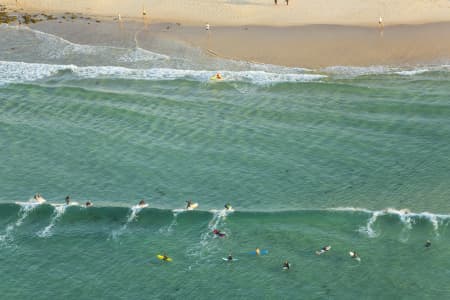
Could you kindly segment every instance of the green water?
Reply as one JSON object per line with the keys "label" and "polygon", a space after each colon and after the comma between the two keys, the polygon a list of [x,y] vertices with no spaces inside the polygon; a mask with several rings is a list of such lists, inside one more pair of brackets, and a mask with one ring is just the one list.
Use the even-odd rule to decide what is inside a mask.
{"label": "green water", "polygon": [[[0,52],[0,298],[9,299],[227,299],[335,299],[448,298],[449,248],[450,100],[450,74],[447,66],[432,66],[417,68],[338,68],[311,70],[255,65],[196,58],[195,62],[167,59],[141,49],[113,48],[108,57],[108,49],[73,44],[38,32],[0,27],[0,38],[35,44],[34,52]],[[95,207],[49,205],[63,202],[66,195],[81,204],[90,199]],[[14,204],[27,201],[38,191],[48,202],[42,205]],[[210,82],[211,63],[224,74],[224,82]],[[201,205],[196,211],[181,211],[189,198]],[[269,254],[257,257],[248,253],[256,248],[269,249]],[[159,261],[155,256],[164,252],[174,259],[169,263]],[[149,204],[149,208],[139,209],[133,206],[143,197]],[[314,252],[327,244],[333,248],[319,257]],[[359,252],[360,263],[347,255],[350,250]],[[234,213],[221,210],[226,202],[233,204]],[[239,260],[230,263],[221,259],[230,253]],[[284,260],[289,260],[292,269],[283,272],[281,267]],[[217,228],[227,234],[223,239],[211,232]],[[424,246],[426,239],[433,245],[427,250]]]}

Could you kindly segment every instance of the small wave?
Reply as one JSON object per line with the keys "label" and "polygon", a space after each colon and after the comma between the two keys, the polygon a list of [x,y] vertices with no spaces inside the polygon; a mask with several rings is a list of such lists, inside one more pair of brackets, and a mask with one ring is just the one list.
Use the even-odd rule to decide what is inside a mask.
{"label": "small wave", "polygon": [[65,205],[61,205],[59,206],[55,206],[54,208],[54,212],[51,218],[50,224],[45,227],[44,229],[37,233],[37,236],[43,238],[44,238],[48,237],[52,235],[52,229],[55,225],[57,222],[65,212],[67,206]]}
{"label": "small wave", "polygon": [[[72,65],[60,65],[29,63],[21,62],[0,61],[0,83],[17,83],[35,81],[55,76],[59,72],[65,72],[70,71],[76,78],[85,79],[103,78],[114,79],[145,80],[174,80],[181,79],[205,82],[209,82],[210,77],[215,73],[205,70],[191,70],[163,68],[136,69],[114,66],[90,66],[84,67]],[[325,77],[324,75],[314,74],[297,74],[271,73],[263,71],[223,71],[224,82],[237,81],[249,82],[256,84],[262,84],[288,82],[304,82],[318,80]]]}
{"label": "small wave", "polygon": [[[31,211],[33,211],[40,203],[33,201],[33,199],[29,199],[29,200],[30,201],[18,204],[20,207],[18,214],[18,219],[13,223],[7,225],[4,235],[0,235],[0,243],[4,244],[13,239],[13,233],[14,229],[20,227]],[[44,203],[46,201],[45,199],[41,197]]]}
{"label": "small wave", "polygon": [[115,239],[117,238],[124,233],[130,223],[136,220],[137,218],[138,213],[144,208],[147,206],[145,206],[136,205],[131,207],[128,215],[125,224],[121,226],[118,230],[114,230],[111,235],[112,238]]}
{"label": "small wave", "polygon": [[400,209],[388,208],[381,210],[374,211],[362,208],[346,207],[340,207],[338,208],[334,208],[329,210],[339,211],[360,212],[370,214],[370,218],[368,219],[367,224],[359,229],[360,232],[366,233],[369,237],[373,238],[378,236],[380,234],[375,231],[373,227],[375,223],[380,216],[389,215],[394,215],[398,217],[400,221],[404,224],[404,228],[403,235],[405,235],[408,230],[411,230],[413,225],[417,219],[425,219],[429,221],[432,225],[434,231],[437,236],[439,235],[438,229],[440,224],[445,220],[450,220],[450,214],[435,214],[428,212],[422,212],[418,213],[412,212],[408,209]]}
{"label": "small wave", "polygon": [[116,58],[117,61],[126,62],[136,62],[160,60],[165,60],[169,58],[167,55],[157,53],[137,47],[131,48],[118,47],[112,46],[96,45],[80,44],[69,41],[56,35],[44,32],[22,25],[20,26],[8,26],[5,28],[12,30],[16,30],[20,32],[29,33],[33,35],[35,39],[39,42],[36,46],[34,50],[45,55],[45,57],[53,59],[70,58],[75,55],[92,56]]}
{"label": "small wave", "polygon": [[321,72],[332,75],[336,76],[339,78],[353,78],[361,76],[372,75],[390,75],[411,76],[418,75],[430,72],[450,71],[450,65],[444,64],[439,65],[415,66],[405,66],[401,67],[391,66],[376,65],[364,67],[354,66],[334,66],[323,68],[318,71]]}

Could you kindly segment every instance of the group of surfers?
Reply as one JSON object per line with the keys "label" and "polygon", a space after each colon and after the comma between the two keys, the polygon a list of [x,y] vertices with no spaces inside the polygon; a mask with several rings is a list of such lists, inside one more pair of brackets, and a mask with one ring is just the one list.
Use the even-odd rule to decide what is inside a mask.
{"label": "group of surfers", "polygon": [[[320,250],[316,251],[316,255],[320,255],[327,252],[331,249],[330,244],[321,248]],[[36,202],[40,203],[44,203],[45,199],[38,193],[33,196],[33,198]],[[349,255],[354,259],[360,261],[360,258],[356,251],[349,251]],[[213,229],[213,234],[220,237],[225,237],[226,234],[217,229]],[[290,269],[290,263],[286,260],[281,267],[285,270]],[[186,209],[192,208],[194,203],[189,199],[186,203]],[[146,202],[143,199],[138,202],[138,207],[143,207],[147,206]],[[231,210],[232,208],[231,203],[226,203],[223,207],[227,210]],[[65,199],[66,205],[70,205],[71,201],[71,197],[68,195]],[[168,261],[169,257],[165,253],[161,256],[163,261]],[[431,248],[431,241],[427,240],[425,244],[425,248]],[[255,254],[258,256],[261,255],[261,251],[258,246],[255,250]],[[94,206],[92,202],[88,200],[85,204],[86,207]],[[227,257],[227,261],[231,262],[233,259],[231,252]]]}

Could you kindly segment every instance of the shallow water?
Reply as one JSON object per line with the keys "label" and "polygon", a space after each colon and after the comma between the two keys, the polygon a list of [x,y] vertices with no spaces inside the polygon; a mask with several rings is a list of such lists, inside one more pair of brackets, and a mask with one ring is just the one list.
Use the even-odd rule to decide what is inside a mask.
{"label": "shallow water", "polygon": [[[0,158],[3,166],[0,175],[0,287],[5,298],[131,299],[154,298],[299,298],[315,299],[384,298],[448,298],[448,237],[450,153],[450,73],[447,65],[403,67],[337,67],[318,70],[262,65],[204,57],[193,49],[187,49],[181,58],[142,49],[75,44],[58,37],[33,30],[1,26],[0,39],[6,41],[0,52]],[[54,207],[48,203],[62,203],[67,194],[77,202],[94,201],[94,207]],[[13,202],[26,202],[36,192],[43,194],[48,204],[32,206]],[[189,198],[201,204],[198,211],[179,211]],[[257,247],[270,250],[268,255],[257,257],[248,254]],[[162,264],[155,255],[166,252],[174,261]],[[142,197],[151,205],[148,209],[132,208]],[[219,83],[208,80],[218,69],[225,79]],[[331,251],[317,257],[314,252],[329,243]],[[287,259],[293,265],[289,271],[281,271],[281,263]],[[213,236],[212,230],[217,228],[226,233],[225,239]],[[230,263],[222,261],[230,252],[240,260]],[[359,263],[348,256],[350,249],[362,256]],[[221,211],[227,201],[233,205],[235,212]],[[428,238],[433,244],[429,250],[423,246]]]}

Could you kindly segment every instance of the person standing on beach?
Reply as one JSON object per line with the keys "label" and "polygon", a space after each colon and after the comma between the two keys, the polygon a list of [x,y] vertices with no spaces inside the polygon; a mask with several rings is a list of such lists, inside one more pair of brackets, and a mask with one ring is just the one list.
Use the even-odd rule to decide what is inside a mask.
{"label": "person standing on beach", "polygon": [[285,0],[287,6],[289,4],[289,0]]}
{"label": "person standing on beach", "polygon": [[274,0],[275,5],[277,5],[277,0]]}

